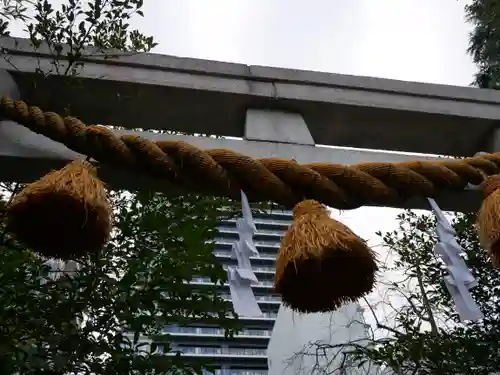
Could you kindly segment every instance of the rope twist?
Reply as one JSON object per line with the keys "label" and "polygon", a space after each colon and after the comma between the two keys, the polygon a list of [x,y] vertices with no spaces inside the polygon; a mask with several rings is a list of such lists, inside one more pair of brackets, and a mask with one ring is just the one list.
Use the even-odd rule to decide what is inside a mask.
{"label": "rope twist", "polygon": [[242,189],[251,201],[272,201],[290,207],[305,199],[314,199],[332,207],[340,209],[352,209],[368,204],[390,205],[415,196],[434,197],[439,190],[463,190],[468,184],[479,185],[489,176],[500,173],[500,153],[481,155],[458,160],[454,159],[438,161],[413,161],[401,163],[364,163],[350,166],[324,163],[299,164],[294,161],[277,158],[252,158],[227,149],[200,149],[181,141],[153,141],[134,135],[118,135],[108,128],[98,125],[86,125],[74,117],[64,117],[52,112],[43,112],[40,108],[28,105],[22,101],[15,101],[4,96],[0,100],[0,117],[5,117],[66,146],[74,151],[88,156],[99,162],[137,171],[192,190],[203,190],[217,195],[237,198]]}

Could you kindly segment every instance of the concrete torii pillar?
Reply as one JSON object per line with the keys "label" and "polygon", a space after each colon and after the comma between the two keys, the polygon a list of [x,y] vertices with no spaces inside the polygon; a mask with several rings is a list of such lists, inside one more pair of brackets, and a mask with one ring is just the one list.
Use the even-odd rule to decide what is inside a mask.
{"label": "concrete torii pillar", "polygon": [[[0,95],[6,95],[10,97],[15,100],[21,99],[21,97],[18,86],[13,78],[10,73],[4,70],[0,69]],[[11,144],[11,138],[16,137],[7,130],[20,126],[9,120],[0,118],[0,150],[6,150],[9,144]]]}
{"label": "concrete torii pillar", "polygon": [[[314,347],[307,348],[310,343],[317,343],[333,345],[354,340],[362,346],[361,340],[367,337],[361,306],[357,303],[349,303],[337,311],[327,313],[297,314],[282,304],[279,310],[267,351],[269,371],[269,375],[277,375],[300,374],[310,372],[317,360],[313,355],[300,355],[302,350],[315,351]],[[270,141],[280,143],[315,146],[313,138],[302,116],[298,114],[288,113],[279,111],[247,110],[245,126],[245,139],[264,142]],[[323,360],[325,365],[336,353],[330,349],[327,356]],[[332,369],[339,364],[335,362],[329,364]],[[365,368],[360,368],[359,374],[367,372]],[[290,333],[293,328],[293,334]]]}

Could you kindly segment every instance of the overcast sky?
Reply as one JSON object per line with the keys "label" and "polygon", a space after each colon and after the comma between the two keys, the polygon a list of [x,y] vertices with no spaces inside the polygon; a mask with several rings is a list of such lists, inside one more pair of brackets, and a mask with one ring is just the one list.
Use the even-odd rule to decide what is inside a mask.
{"label": "overcast sky", "polygon": [[464,1],[450,0],[307,0],[170,0],[154,1],[145,1],[145,18],[133,23],[147,34],[154,35],[159,43],[155,52],[159,53],[244,63],[349,74],[458,85],[469,85],[475,69],[466,53],[469,28],[464,21]]}
{"label": "overcast sky", "polygon": [[[145,18],[135,18],[131,25],[152,36],[160,43],[154,52],[164,54],[252,64],[389,78],[456,85],[469,85],[475,69],[466,53],[469,27],[465,22],[463,9],[467,1],[455,0],[227,0],[145,0],[144,8]],[[14,35],[20,35],[22,29],[20,25],[13,30]],[[62,0],[50,0],[57,8]]]}

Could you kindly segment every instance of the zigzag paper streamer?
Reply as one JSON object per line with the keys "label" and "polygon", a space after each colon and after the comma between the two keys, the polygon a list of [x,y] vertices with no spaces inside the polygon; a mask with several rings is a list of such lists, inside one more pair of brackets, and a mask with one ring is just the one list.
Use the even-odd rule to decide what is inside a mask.
{"label": "zigzag paper streamer", "polygon": [[468,291],[477,285],[477,283],[467,266],[464,260],[460,255],[465,253],[456,240],[456,232],[455,231],[435,201],[429,198],[428,200],[435,215],[437,220],[436,232],[438,237],[438,241],[434,248],[435,253],[444,261],[449,273],[444,279],[445,284],[455,303],[457,311],[462,321],[466,320],[475,321],[483,318],[484,316]]}
{"label": "zigzag paper streamer", "polygon": [[243,316],[260,317],[262,313],[253,293],[251,285],[258,283],[258,279],[252,269],[250,259],[251,256],[258,256],[259,254],[253,242],[253,236],[256,230],[251,211],[245,192],[241,191],[242,201],[242,218],[237,219],[236,224],[239,240],[232,245],[232,258],[237,259],[238,267],[229,267],[227,273],[233,307],[236,313]]}

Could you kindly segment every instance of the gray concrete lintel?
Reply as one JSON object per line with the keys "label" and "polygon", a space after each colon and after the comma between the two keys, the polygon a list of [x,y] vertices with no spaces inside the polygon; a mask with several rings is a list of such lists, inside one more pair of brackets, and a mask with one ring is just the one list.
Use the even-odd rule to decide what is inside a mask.
{"label": "gray concrete lintel", "polygon": [[[0,38],[0,45],[9,56],[0,60],[0,69],[9,70],[18,84],[23,98],[29,104],[65,114],[69,107],[72,115],[89,124],[112,124],[131,129],[138,128],[166,129],[194,134],[198,133],[234,137],[244,137],[245,112],[250,108],[298,113],[303,117],[316,144],[444,155],[469,156],[479,149],[487,149],[487,135],[500,119],[500,91],[493,90],[399,81],[393,80],[220,62],[147,53],[133,54],[113,51],[105,58],[101,52],[89,49],[84,51],[76,89],[55,71],[52,56],[48,47],[43,45],[35,51],[27,39]],[[59,60],[60,69],[64,71],[68,61]],[[37,69],[41,69],[46,75],[36,74]]]}
{"label": "gray concrete lintel", "polygon": [[[18,87],[15,81],[8,71],[0,69],[0,96],[6,95],[10,97],[15,100],[20,100],[20,92]],[[16,125],[10,121],[4,120],[0,116],[0,128],[11,128],[13,124]],[[0,139],[0,148],[1,150],[2,139]]]}
{"label": "gray concrete lintel", "polygon": [[6,70],[0,68],[0,96],[8,96],[15,100],[20,100],[20,92],[17,84],[10,73]]}
{"label": "gray concrete lintel", "polygon": [[[151,53],[132,53],[115,50],[108,50],[105,55],[99,48],[87,47],[82,52],[84,62],[102,65],[120,66],[153,70],[190,73],[200,75],[223,77],[238,77],[257,80],[263,82],[276,82],[302,84],[313,86],[331,86],[339,88],[351,88],[364,91],[374,91],[415,96],[430,97],[446,99],[452,99],[459,101],[486,102],[500,104],[500,94],[497,90],[483,89],[456,86],[403,81],[399,80],[312,71],[241,64],[194,58],[189,58]],[[50,63],[52,52],[46,43],[42,43],[38,49],[34,49],[29,39],[24,38],[0,37],[0,45],[10,57],[23,56],[31,56],[32,59],[19,60],[20,64],[17,68],[25,71],[34,60],[43,63]],[[68,46],[63,45],[61,56],[65,56],[70,50]],[[123,78],[119,73],[112,78]],[[65,68],[64,61],[60,60],[61,66]],[[133,75],[128,79],[137,77]]]}
{"label": "gray concrete lintel", "polygon": [[493,153],[500,152],[500,127],[495,126],[489,133],[487,138],[486,147],[485,151],[477,153],[480,154],[488,152],[489,152]]}
{"label": "gray concrete lintel", "polygon": [[[202,149],[219,148],[231,149],[243,154],[256,158],[276,157],[294,159],[300,163],[326,162],[350,165],[368,161],[375,162],[401,162],[411,160],[439,160],[433,157],[417,157],[405,154],[366,151],[260,141],[255,141],[188,136],[156,134],[151,132],[136,132],[124,131],[120,133],[135,134],[152,140],[167,139],[184,141]],[[39,178],[51,170],[61,167],[69,161],[82,156],[68,149],[63,145],[37,134],[15,123],[3,121],[0,125],[0,181],[9,181],[30,182]],[[135,178],[128,172],[117,168],[102,166],[100,176],[111,188],[134,190],[165,191],[174,194],[183,194],[178,188],[160,181],[143,176]],[[443,210],[471,212],[477,210],[481,201],[481,195],[477,188],[471,188],[458,192],[446,192],[434,198]],[[427,201],[424,197],[410,200],[401,205],[402,208],[411,208],[430,209]]]}
{"label": "gray concrete lintel", "polygon": [[245,133],[244,138],[248,140],[259,141],[264,141],[308,145],[314,145],[315,143],[306,123],[300,114],[273,110],[268,110],[250,109],[246,111],[245,126]]}

